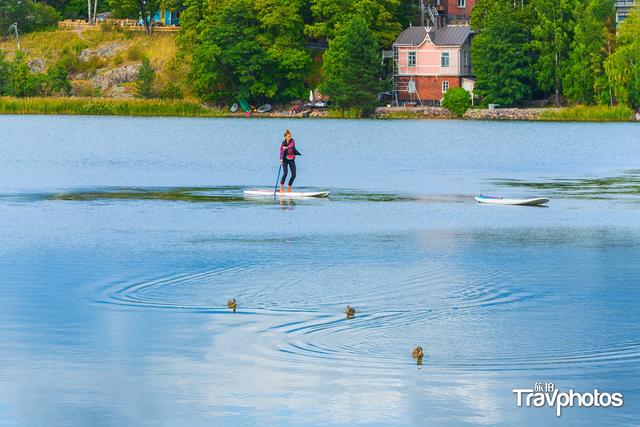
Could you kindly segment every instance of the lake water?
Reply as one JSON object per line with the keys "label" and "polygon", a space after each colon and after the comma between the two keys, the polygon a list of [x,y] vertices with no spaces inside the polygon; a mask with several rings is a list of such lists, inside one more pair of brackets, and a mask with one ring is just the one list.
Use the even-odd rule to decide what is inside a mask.
{"label": "lake water", "polygon": [[[640,425],[640,126],[632,124],[505,123],[461,121],[362,121],[0,116],[0,425],[370,425]],[[299,150],[297,187],[330,189],[330,199],[286,202],[243,198],[244,187],[273,186],[277,172],[277,149],[284,128],[292,128]],[[530,388],[539,383],[551,382],[562,391],[591,392],[595,390],[624,393],[623,408],[566,408],[558,419],[553,408],[517,408],[513,388]],[[548,208],[485,206],[473,202],[473,195],[550,196]],[[410,352],[417,345],[424,347],[423,365],[417,365]],[[353,320],[343,314],[347,303],[358,310]],[[231,297],[239,302],[236,314],[225,307]]]}

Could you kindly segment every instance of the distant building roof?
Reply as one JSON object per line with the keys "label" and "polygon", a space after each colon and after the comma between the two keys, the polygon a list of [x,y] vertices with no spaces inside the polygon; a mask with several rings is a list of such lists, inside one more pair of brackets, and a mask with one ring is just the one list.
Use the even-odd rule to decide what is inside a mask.
{"label": "distant building roof", "polygon": [[471,33],[469,26],[458,25],[460,26],[445,26],[429,32],[429,36],[432,42],[437,46],[458,46],[464,44],[467,40]]}
{"label": "distant building roof", "polygon": [[399,45],[412,46],[419,46],[424,42],[427,35],[427,27],[421,26],[414,27],[410,27],[403,31],[396,39],[395,44]]}
{"label": "distant building roof", "polygon": [[401,46],[420,46],[425,40],[428,34],[430,40],[437,46],[460,46],[466,42],[471,33],[469,26],[457,25],[455,26],[446,26],[434,29],[428,27],[420,26],[412,27],[408,28],[401,33],[396,40],[394,44]]}

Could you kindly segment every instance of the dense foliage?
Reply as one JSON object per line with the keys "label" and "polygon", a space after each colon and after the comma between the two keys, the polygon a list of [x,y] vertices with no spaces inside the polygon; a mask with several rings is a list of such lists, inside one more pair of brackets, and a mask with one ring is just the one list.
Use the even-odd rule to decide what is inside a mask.
{"label": "dense foliage", "polygon": [[498,103],[504,105],[518,105],[534,98],[548,98],[558,105],[565,101],[571,104],[612,104],[619,102],[640,105],[640,100],[634,97],[635,86],[640,80],[640,69],[637,65],[640,32],[637,7],[630,17],[622,23],[616,36],[614,0],[533,0],[518,2],[507,0],[479,0],[473,11],[471,25],[478,33],[473,40],[472,55],[477,80],[476,94],[482,97],[484,103]]}
{"label": "dense foliage", "polygon": [[[215,5],[216,13],[208,13],[202,22],[194,19],[193,26],[187,20],[184,43],[193,49],[192,76],[196,92],[201,99],[216,102],[226,102],[243,99],[252,101],[273,100],[286,100],[303,96],[305,89],[303,85],[304,77],[311,60],[309,53],[304,47],[303,24],[299,11],[300,2],[284,0],[227,0]],[[197,11],[192,9],[188,12],[196,15]]]}
{"label": "dense foliage", "polygon": [[458,117],[462,117],[467,110],[471,107],[471,97],[469,93],[464,89],[460,87],[456,87],[450,89],[445,92],[443,101],[442,106],[446,108]]}
{"label": "dense foliage", "polygon": [[6,36],[9,32],[9,26],[17,22],[19,32],[21,33],[45,29],[55,27],[60,18],[59,12],[54,8],[45,3],[41,3],[30,0],[0,0],[0,34]]}
{"label": "dense foliage", "polygon": [[67,77],[67,71],[63,62],[59,61],[50,67],[46,73],[34,73],[30,70],[29,65],[23,52],[17,52],[14,59],[10,62],[6,61],[5,57],[0,51],[0,96],[29,97],[36,96],[69,95],[71,91],[71,87]]}
{"label": "dense foliage", "polygon": [[342,109],[349,108],[357,108],[362,110],[366,113],[372,111],[377,103],[377,94],[382,89],[381,82],[381,68],[379,54],[379,46],[366,20],[355,14],[348,23],[340,25],[336,32],[336,37],[330,42],[329,47],[324,56],[324,77],[321,87],[323,93],[329,95],[336,106]]}
{"label": "dense foliage", "polygon": [[[201,100],[221,104],[244,99],[254,104],[302,99],[317,86],[341,109],[369,110],[375,106],[377,93],[385,89],[381,84],[380,50],[389,48],[402,29],[419,23],[419,1],[413,0],[89,0],[99,12],[110,10],[115,17],[142,18],[151,32],[153,23],[152,17],[162,8],[180,12],[179,61],[190,71],[188,85],[159,76],[157,84],[147,85],[155,97],[176,98],[183,96],[180,88],[191,87]],[[524,105],[535,99],[546,99],[556,104],[614,105],[620,103],[640,108],[640,13],[637,9],[616,29],[614,0],[477,0],[470,23],[475,33],[472,43],[472,59],[476,81],[475,94],[483,104]],[[21,96],[64,94],[71,92],[67,76],[71,71],[70,64],[77,60],[77,51],[74,58],[65,54],[41,73],[32,73],[23,54],[0,57],[0,93]],[[9,26],[16,22],[20,33],[53,28],[61,18],[86,18],[88,0],[0,0],[0,34],[10,37]],[[150,96],[146,88],[138,95]]]}

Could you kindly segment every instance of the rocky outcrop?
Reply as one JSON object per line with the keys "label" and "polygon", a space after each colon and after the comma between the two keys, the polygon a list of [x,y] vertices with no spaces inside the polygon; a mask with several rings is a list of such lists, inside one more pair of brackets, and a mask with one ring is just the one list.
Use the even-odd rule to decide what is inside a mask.
{"label": "rocky outcrop", "polygon": [[[495,109],[470,109],[464,114],[463,118],[467,119],[484,120],[540,120],[542,111],[551,111],[551,108],[528,108],[524,109],[514,108],[497,108]],[[458,118],[445,108],[441,107],[381,107],[376,109],[375,117],[382,118],[412,118],[435,119],[453,119]]]}
{"label": "rocky outcrop", "polygon": [[494,109],[470,109],[464,114],[464,118],[482,120],[541,120],[541,113],[545,111],[551,111],[554,109],[548,108],[527,108],[523,109],[517,108],[498,108]]}
{"label": "rocky outcrop", "polygon": [[28,61],[28,66],[31,72],[34,73],[39,73],[45,70],[45,61],[41,58],[34,58]]}
{"label": "rocky outcrop", "polygon": [[455,117],[450,111],[445,108],[439,107],[380,107],[376,109],[374,116],[378,118],[413,118],[436,119],[450,119]]}
{"label": "rocky outcrop", "polygon": [[98,70],[95,76],[90,80],[95,87],[99,87],[103,92],[122,84],[132,82],[137,78],[140,64],[130,64],[113,69],[102,69]]}
{"label": "rocky outcrop", "polygon": [[114,56],[118,53],[126,48],[126,44],[119,42],[115,42],[93,49],[89,49],[89,48],[82,50],[79,56],[79,59],[84,62],[87,62],[91,57],[95,56],[101,58],[109,58]]}

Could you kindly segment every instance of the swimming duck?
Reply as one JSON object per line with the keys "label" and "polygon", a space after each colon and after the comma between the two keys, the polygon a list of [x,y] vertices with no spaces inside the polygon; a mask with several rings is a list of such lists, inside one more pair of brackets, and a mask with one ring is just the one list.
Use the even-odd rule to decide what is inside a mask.
{"label": "swimming duck", "polygon": [[347,318],[351,318],[355,316],[356,310],[356,309],[351,307],[348,305],[347,304],[346,310],[346,314]]}
{"label": "swimming duck", "polygon": [[423,358],[423,350],[421,346],[418,346],[413,350],[412,355],[413,358],[420,360]]}
{"label": "swimming duck", "polygon": [[230,299],[227,303],[227,306],[228,308],[233,310],[233,312],[236,312],[237,306],[237,304],[235,298],[231,300]]}

